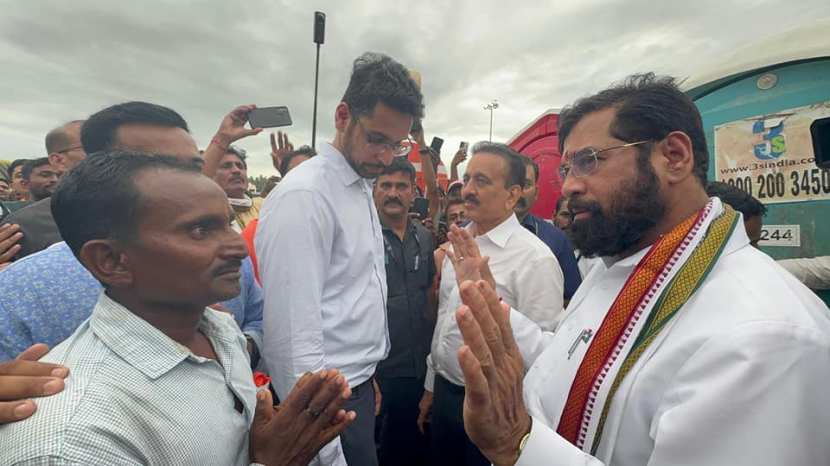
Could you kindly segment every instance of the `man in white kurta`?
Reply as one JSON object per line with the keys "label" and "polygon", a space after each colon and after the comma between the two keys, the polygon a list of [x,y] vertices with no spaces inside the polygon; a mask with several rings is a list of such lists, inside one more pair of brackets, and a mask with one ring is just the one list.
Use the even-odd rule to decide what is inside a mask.
{"label": "man in white kurta", "polygon": [[[464,304],[456,314],[466,344],[458,354],[467,385],[464,415],[467,435],[495,465],[613,465],[617,466],[740,465],[830,465],[830,390],[830,311],[816,296],[764,254],[751,247],[740,216],[704,191],[708,156],[700,117],[694,105],[670,79],[638,75],[597,95],[580,100],[560,116],[563,192],[575,217],[570,233],[577,249],[603,258],[582,284],[553,333],[545,333],[516,311],[507,312],[486,284],[463,283]],[[526,375],[522,367],[532,361]]]}
{"label": "man in white kurta", "polygon": [[822,465],[830,462],[830,446],[826,440],[830,428],[827,383],[830,378],[830,326],[828,310],[822,301],[766,255],[750,246],[745,230],[738,228],[726,244],[726,249],[705,282],[625,378],[611,406],[602,439],[594,458],[554,433],[572,381],[588,345],[580,344],[568,360],[569,348],[584,328],[596,329],[634,267],[646,250],[616,262],[608,260],[580,286],[555,335],[538,331],[527,336],[529,352],[541,352],[524,379],[524,393],[529,413],[534,419],[530,436],[517,465],[574,465],[578,464],[643,465]]}

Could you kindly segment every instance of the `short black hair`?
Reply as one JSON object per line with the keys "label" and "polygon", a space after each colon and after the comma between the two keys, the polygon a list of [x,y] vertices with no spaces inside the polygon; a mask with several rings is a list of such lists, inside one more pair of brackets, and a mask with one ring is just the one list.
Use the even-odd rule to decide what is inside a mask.
{"label": "short black hair", "polygon": [[522,161],[526,167],[532,167],[534,172],[535,182],[538,183],[540,172],[539,166],[534,160],[527,156],[523,154],[519,154]]}
{"label": "short black hair", "polygon": [[616,109],[614,120],[609,127],[612,136],[625,142],[650,141],[660,141],[673,131],[681,131],[691,139],[694,158],[694,174],[700,181],[702,186],[706,186],[709,157],[700,113],[691,98],[680,90],[675,79],[671,77],[659,77],[652,73],[631,75],[622,82],[591,96],[579,99],[571,106],[564,108],[559,117],[559,150],[563,150],[565,141],[577,123],[589,114],[610,108]]}
{"label": "short black hair", "polygon": [[115,136],[118,128],[123,125],[130,124],[145,124],[169,127],[177,127],[189,132],[188,125],[181,115],[169,108],[147,102],[133,101],[111,106],[97,112],[89,117],[81,127],[81,142],[86,153],[88,154],[101,151],[107,151],[115,149]]}
{"label": "short black hair", "polygon": [[399,112],[410,115],[416,119],[422,118],[424,108],[422,95],[417,85],[405,67],[387,55],[378,53],[366,52],[354,61],[352,75],[342,100],[348,105],[353,119],[372,113],[378,103],[382,103]]}
{"label": "short black hair", "polygon": [[50,165],[48,157],[44,157],[30,160],[23,164],[22,172],[21,172],[23,179],[29,181],[31,177],[31,175],[35,168],[42,167],[40,166]]}
{"label": "short black hair", "polygon": [[409,176],[411,182],[414,186],[416,177],[416,171],[413,165],[404,157],[395,157],[390,165],[386,166],[380,176],[389,175],[396,173],[403,173]]}
{"label": "short black hair", "polygon": [[279,169],[280,175],[281,173],[284,177],[288,171],[291,161],[295,158],[299,156],[303,156],[311,158],[317,155],[316,151],[310,146],[305,145],[295,150],[290,152],[285,156],[283,158],[280,164]]}
{"label": "short black hair", "polygon": [[83,123],[83,120],[73,120],[51,130],[45,137],[45,146],[47,155],[56,152],[68,149],[70,142],[66,131],[69,126],[74,124]]}
{"label": "short black hair", "polygon": [[10,181],[13,179],[13,173],[18,166],[25,166],[25,164],[29,163],[31,159],[17,159],[12,161],[7,168],[7,173]]}
{"label": "short black hair", "polygon": [[51,198],[51,210],[61,236],[78,258],[81,248],[87,242],[96,239],[112,239],[129,240],[135,237],[138,220],[137,214],[141,200],[140,192],[134,181],[138,174],[147,170],[171,170],[199,174],[198,167],[172,156],[156,155],[125,151],[111,151],[92,154],[64,176]]}
{"label": "short black hair", "polygon": [[744,191],[727,183],[714,181],[708,184],[706,188],[707,194],[711,197],[717,197],[737,211],[743,214],[744,219],[756,216],[764,216],[768,210],[760,201]]}
{"label": "short black hair", "polygon": [[247,156],[247,152],[243,149],[239,147],[233,145],[229,145],[227,150],[223,157],[229,153],[234,155],[239,158],[246,170],[247,170],[247,162],[246,160]]}
{"label": "short black hair", "polygon": [[504,160],[507,166],[507,172],[505,175],[505,188],[509,188],[515,184],[524,189],[526,178],[525,176],[526,172],[525,165],[520,154],[505,144],[482,141],[475,144],[470,153],[474,155],[481,152],[499,156]]}

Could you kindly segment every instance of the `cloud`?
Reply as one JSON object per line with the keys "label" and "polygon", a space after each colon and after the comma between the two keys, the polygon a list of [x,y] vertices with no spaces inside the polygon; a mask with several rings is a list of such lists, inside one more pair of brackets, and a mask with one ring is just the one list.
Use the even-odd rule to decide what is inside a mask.
{"label": "cloud", "polygon": [[[501,103],[494,116],[494,140],[507,140],[544,110],[564,105],[629,74],[648,70],[690,77],[737,48],[774,33],[830,15],[830,4],[824,0],[658,2],[642,0],[610,1],[536,1],[518,2],[462,0],[451,2],[428,0],[413,2],[373,0],[283,2],[251,0],[245,2],[153,0],[137,2],[76,1],[6,2],[0,21],[0,53],[4,94],[0,114],[1,159],[42,156],[44,133],[65,121],[81,118],[105,106],[129,100],[146,100],[174,108],[187,119],[200,146],[207,144],[223,116],[237,104],[288,105],[296,125],[287,130],[296,145],[310,142],[314,74],[313,11],[327,12],[326,44],[321,49],[317,142],[333,138],[333,111],[347,84],[352,60],[366,50],[386,52],[423,75],[427,117],[424,123],[428,136],[445,137],[444,161],[448,162],[459,142],[487,139],[490,114],[481,107],[494,98]],[[271,173],[267,134],[240,142],[248,151],[251,175]]]}

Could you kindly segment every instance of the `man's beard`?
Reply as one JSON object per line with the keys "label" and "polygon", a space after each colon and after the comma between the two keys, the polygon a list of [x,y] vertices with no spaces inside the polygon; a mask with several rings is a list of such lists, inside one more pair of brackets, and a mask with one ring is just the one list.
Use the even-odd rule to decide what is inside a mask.
{"label": "man's beard", "polygon": [[347,162],[358,175],[364,178],[372,179],[376,178],[382,174],[385,167],[381,164],[376,164],[360,163],[354,160],[352,154],[354,145],[353,142],[354,124],[351,123],[344,136],[344,141],[343,154]]}
{"label": "man's beard", "polygon": [[603,212],[598,203],[571,196],[568,208],[574,211],[586,211],[591,213],[589,219],[578,220],[574,219],[568,231],[569,237],[584,257],[609,256],[616,256],[628,250],[639,243],[648,231],[652,229],[663,216],[666,208],[665,203],[660,196],[660,188],[658,179],[647,158],[643,161],[638,158],[639,172],[637,179],[625,182],[615,194],[607,214]]}

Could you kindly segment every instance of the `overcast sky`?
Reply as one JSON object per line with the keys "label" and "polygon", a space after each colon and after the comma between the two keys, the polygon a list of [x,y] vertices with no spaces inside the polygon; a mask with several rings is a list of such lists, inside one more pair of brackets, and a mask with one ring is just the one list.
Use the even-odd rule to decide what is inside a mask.
{"label": "overcast sky", "polygon": [[[634,72],[651,71],[689,77],[753,41],[830,15],[830,0],[768,1],[730,0],[662,1],[645,0],[569,1],[298,0],[194,1],[36,1],[0,0],[0,54],[2,89],[0,109],[0,159],[44,157],[43,137],[48,130],[68,120],[83,118],[105,106],[129,100],[145,100],[174,108],[186,118],[200,147],[208,143],[223,116],[237,104],[287,105],[295,122],[288,130],[294,144],[310,143],[314,73],[313,12],[319,9],[327,14],[326,42],[321,51],[317,141],[332,140],[334,109],[346,87],[353,58],[368,50],[386,53],[422,74],[427,116],[424,122],[428,139],[436,135],[446,139],[443,157],[447,163],[460,140],[475,141],[488,138],[489,113],[481,107],[494,98],[501,103],[495,114],[494,140],[506,141],[546,109],[559,107]],[[249,174],[271,174],[267,132],[239,144],[249,150]]]}

